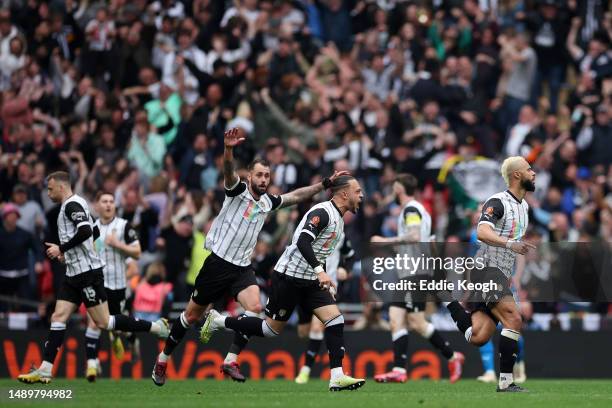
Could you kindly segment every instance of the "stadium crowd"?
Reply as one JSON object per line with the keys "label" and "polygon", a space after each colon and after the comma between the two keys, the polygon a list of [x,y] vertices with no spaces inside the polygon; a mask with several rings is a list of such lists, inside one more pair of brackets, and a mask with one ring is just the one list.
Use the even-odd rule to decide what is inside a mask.
{"label": "stadium crowd", "polygon": [[[144,276],[148,265],[157,260],[148,276],[161,276],[173,285],[173,299],[185,301],[204,257],[203,240],[223,200],[222,154],[224,130],[241,127],[248,139],[234,152],[242,169],[257,155],[270,161],[273,173],[272,194],[315,183],[334,170],[351,170],[366,188],[366,201],[359,213],[346,221],[347,234],[357,249],[374,235],[394,235],[399,208],[389,197],[394,176],[407,171],[421,181],[421,199],[432,214],[437,240],[468,242],[472,239],[481,201],[495,191],[499,158],[523,154],[537,172],[537,192],[530,197],[532,235],[547,241],[612,241],[612,16],[607,1],[547,0],[376,0],[156,0],[112,1],[5,0],[0,11],[0,197],[2,220],[0,236],[0,293],[48,303],[63,276],[62,264],[44,259],[43,243],[57,241],[56,222],[59,207],[46,197],[45,175],[54,170],[68,169],[75,183],[75,192],[91,200],[99,190],[114,192],[119,214],[135,226],[144,253],[134,276]],[[279,211],[266,223],[252,261],[263,286],[307,205]],[[359,302],[364,291],[357,262],[339,294],[343,302]],[[607,303],[587,310],[609,313]],[[1,311],[17,307],[2,300]],[[559,305],[548,305],[547,310],[558,311]]]}

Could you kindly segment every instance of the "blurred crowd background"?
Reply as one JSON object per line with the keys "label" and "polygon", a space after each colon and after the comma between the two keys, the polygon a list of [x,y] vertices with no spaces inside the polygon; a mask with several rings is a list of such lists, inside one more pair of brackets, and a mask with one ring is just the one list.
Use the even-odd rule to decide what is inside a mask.
{"label": "blurred crowd background", "polygon": [[[234,152],[241,170],[257,155],[266,158],[272,164],[273,184],[268,191],[277,194],[317,182],[334,170],[349,170],[362,181],[367,197],[359,213],[346,218],[346,229],[355,249],[368,242],[372,235],[394,236],[399,209],[389,193],[396,173],[411,172],[422,182],[420,199],[431,212],[437,241],[473,242],[480,202],[502,188],[498,161],[509,155],[524,155],[537,172],[537,191],[529,197],[532,239],[540,241],[612,241],[612,50],[612,14],[608,0],[233,0],[119,0],[103,1],[0,0],[0,198],[3,222],[0,228],[0,293],[19,302],[0,301],[0,310],[37,311],[43,318],[64,273],[61,265],[44,259],[43,242],[57,242],[56,223],[58,208],[46,196],[45,175],[54,170],[68,169],[75,183],[75,192],[91,200],[100,189],[114,192],[119,215],[135,225],[144,253],[139,263],[129,266],[133,289],[139,278],[158,275],[173,285],[173,301],[185,301],[204,257],[203,240],[224,198],[221,169],[224,130],[235,126],[244,130],[248,140]],[[268,276],[309,204],[276,212],[267,222],[255,249],[253,263],[265,293]],[[340,300],[355,312],[356,327],[385,326],[372,302],[362,302],[368,295],[359,270],[360,262],[353,262],[348,279],[341,283]],[[607,315],[608,304],[548,304],[541,310],[552,315],[569,311]],[[8,273],[25,262],[29,272],[23,277]]]}

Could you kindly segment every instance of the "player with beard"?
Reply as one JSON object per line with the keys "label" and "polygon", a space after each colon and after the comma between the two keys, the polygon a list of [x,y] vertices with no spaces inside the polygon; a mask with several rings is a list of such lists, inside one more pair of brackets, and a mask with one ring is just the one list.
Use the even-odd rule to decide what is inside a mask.
{"label": "player with beard", "polygon": [[350,176],[341,176],[331,184],[332,196],[331,200],[317,204],[307,212],[295,230],[291,244],[287,247],[275,266],[271,279],[272,283],[271,291],[266,308],[266,319],[244,316],[236,318],[223,316],[213,309],[209,314],[201,330],[200,338],[203,343],[207,343],[215,330],[228,328],[248,336],[275,337],[281,332],[297,306],[303,308],[305,312],[314,314],[325,326],[325,341],[328,348],[331,374],[329,385],[329,391],[353,390],[362,387],[366,380],[351,377],[343,373],[344,342],[343,338],[344,318],[335,302],[335,284],[324,268],[326,261],[344,235],[344,225],[343,216],[348,212],[356,213],[363,198],[363,193],[357,180]]}
{"label": "player with beard", "polygon": [[[390,372],[375,375],[375,381],[383,383],[399,382],[403,383],[407,381],[408,377],[406,369],[408,344],[409,340],[408,328],[415,331],[428,340],[448,360],[449,378],[451,383],[457,382],[462,374],[462,368],[465,358],[463,354],[452,349],[449,342],[437,331],[432,323],[427,321],[425,317],[426,301],[415,299],[409,291],[401,301],[391,302],[389,306],[389,316],[394,356],[394,366]],[[418,243],[430,241],[432,224],[430,215],[427,210],[416,198],[418,186],[418,180],[412,174],[399,174],[393,184],[393,191],[396,201],[402,208],[398,221],[398,236],[390,238],[376,236],[372,237],[372,242],[396,244],[405,243],[413,243],[404,249],[411,252]],[[410,279],[410,274],[402,274],[398,271],[399,279]],[[418,271],[423,274],[428,271]]]}
{"label": "player with beard", "polygon": [[[271,178],[270,166],[265,160],[255,159],[248,167],[248,181],[242,182],[233,167],[233,148],[243,142],[246,138],[239,136],[239,129],[233,128],[224,133],[224,163],[223,168],[225,191],[226,196],[220,211],[207,235],[205,246],[211,253],[206,259],[195,281],[195,287],[187,307],[174,322],[164,348],[157,358],[152,375],[153,382],[160,387],[166,382],[167,361],[190,327],[201,318],[210,304],[222,299],[229,293],[243,306],[246,316],[256,316],[262,311],[259,289],[251,263],[251,256],[257,242],[257,238],[268,215],[275,210],[300,203],[310,199],[325,188],[330,187],[334,180],[348,172],[338,172],[319,183],[278,196],[266,194]],[[233,343],[221,368],[223,372],[236,381],[246,381],[245,376],[240,372],[237,357],[248,341],[248,337],[237,333]]]}
{"label": "player with beard", "polygon": [[481,244],[476,257],[484,259],[486,267],[480,271],[475,271],[483,282],[495,281],[498,289],[476,294],[477,299],[472,299],[469,304],[471,311],[467,311],[457,300],[446,304],[452,317],[468,342],[479,347],[485,344],[495,333],[497,322],[501,323],[502,329],[498,347],[500,358],[500,372],[498,392],[525,392],[526,390],[514,383],[513,369],[518,351],[518,343],[522,322],[521,315],[510,288],[516,254],[525,254],[530,249],[535,249],[534,245],[522,240],[528,226],[528,205],[525,199],[526,193],[535,191],[535,172],[524,158],[517,156],[506,158],[501,167],[501,173],[508,187],[506,191],[495,194],[485,201],[477,229],[477,237]]}

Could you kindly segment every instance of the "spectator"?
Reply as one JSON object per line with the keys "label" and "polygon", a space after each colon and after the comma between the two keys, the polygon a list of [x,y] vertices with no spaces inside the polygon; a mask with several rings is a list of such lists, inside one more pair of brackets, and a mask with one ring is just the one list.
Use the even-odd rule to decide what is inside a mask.
{"label": "spectator", "polygon": [[185,282],[185,277],[191,257],[191,251],[193,236],[193,219],[191,215],[185,215],[179,219],[176,223],[170,224],[161,230],[160,236],[157,240],[157,247],[164,251],[164,265],[167,272],[168,282],[175,282],[174,293],[174,298],[178,301],[184,301],[187,297]]}
{"label": "spectator", "polygon": [[134,127],[127,156],[130,161],[139,171],[145,181],[157,175],[161,171],[166,148],[163,138],[159,135],[150,131],[150,126],[145,112],[141,111],[136,114]]}
{"label": "spectator", "polygon": [[549,99],[550,112],[557,113],[558,99],[561,86],[565,79],[565,73],[567,62],[567,57],[564,48],[564,43],[568,33],[570,24],[570,10],[561,9],[555,0],[545,0],[540,3],[539,9],[527,14],[524,22],[529,30],[533,33],[533,41],[538,63],[534,82],[532,103],[537,106],[538,99],[542,94],[542,82],[546,81],[548,85],[550,94]]}
{"label": "spectator", "polygon": [[134,297],[132,305],[132,310],[135,318],[150,321],[155,321],[162,317],[167,317],[170,310],[170,303],[172,300],[172,284],[165,281],[166,275],[164,265],[159,262],[153,262],[147,266],[143,281],[139,283],[134,292]]}
{"label": "spectator", "polygon": [[606,33],[599,33],[591,38],[588,43],[588,47],[586,51],[579,47],[576,42],[577,31],[582,21],[576,16],[572,21],[571,29],[567,39],[567,47],[574,62],[581,73],[587,73],[598,81],[605,77],[612,75],[612,57],[609,52],[609,39]]}
{"label": "spectator", "polygon": [[84,60],[84,69],[86,73],[94,78],[102,76],[105,81],[109,81],[114,70],[113,68],[114,64],[112,60],[110,51],[113,46],[113,41],[116,34],[115,25],[113,20],[109,18],[109,11],[104,7],[100,7],[96,12],[95,18],[90,21],[85,28],[85,33],[89,44],[87,56]]}
{"label": "spectator", "polygon": [[585,122],[585,126],[581,131],[577,139],[577,146],[584,158],[583,163],[590,167],[609,165],[612,161],[612,145],[610,142],[610,137],[612,134],[612,127],[610,123],[610,113],[606,105],[601,105],[597,107],[594,122],[592,118]]}
{"label": "spectator", "polygon": [[12,197],[14,202],[18,209],[20,217],[17,226],[35,237],[41,236],[41,233],[46,226],[46,220],[40,204],[35,201],[28,199],[28,188],[22,184],[17,184],[13,189],[13,193]]}
{"label": "spectator", "polygon": [[502,49],[501,53],[508,70],[509,75],[505,91],[503,110],[504,111],[501,130],[504,132],[516,123],[522,106],[528,103],[531,93],[537,65],[537,57],[535,52],[529,45],[529,38],[527,34],[522,33],[516,35],[511,41],[502,35],[499,39]]}
{"label": "spectator", "polygon": [[279,39],[278,49],[274,54],[270,63],[269,72],[269,81],[268,85],[271,90],[274,90],[276,86],[283,76],[294,73],[300,73],[301,71],[295,55],[292,52],[292,47],[294,43],[290,36],[284,36]]}
{"label": "spectator", "polygon": [[162,80],[172,88],[178,88],[182,86],[185,99],[189,104],[193,104],[197,101],[198,95],[199,84],[198,80],[185,65],[184,61],[189,60],[201,71],[205,71],[207,62],[206,54],[201,50],[194,46],[190,32],[183,30],[179,32],[177,40],[177,49],[167,54],[164,59],[162,70]]}
{"label": "spectator", "polygon": [[26,63],[25,48],[24,40],[20,36],[16,36],[10,40],[8,53],[0,55],[0,73],[2,77],[0,80],[2,84],[10,84],[13,73],[14,73],[24,67]]}
{"label": "spectator", "polygon": [[[0,261],[0,294],[6,296],[23,297],[30,297],[30,291],[27,286],[29,275],[28,269],[29,251],[33,252],[36,260],[35,269],[36,273],[41,273],[43,256],[40,244],[33,235],[29,233],[17,225],[20,216],[19,209],[11,203],[8,203],[3,206],[1,211],[2,217],[2,228],[0,228],[0,250],[3,255]],[[0,303],[0,310],[5,311],[6,304],[4,301]]]}
{"label": "spectator", "polygon": [[180,112],[182,101],[180,95],[176,92],[167,84],[161,82],[159,92],[159,99],[155,99],[146,103],[144,106],[147,112],[149,123],[157,129],[159,135],[163,137],[167,145],[170,145],[174,140],[176,136],[180,119]]}
{"label": "spectator", "polygon": [[203,171],[208,167],[213,165],[212,161],[213,161],[211,152],[208,148],[208,141],[206,135],[202,134],[198,134],[195,138],[193,145],[184,155],[180,165],[180,182],[190,190],[198,190],[202,189],[201,182],[201,176]]}

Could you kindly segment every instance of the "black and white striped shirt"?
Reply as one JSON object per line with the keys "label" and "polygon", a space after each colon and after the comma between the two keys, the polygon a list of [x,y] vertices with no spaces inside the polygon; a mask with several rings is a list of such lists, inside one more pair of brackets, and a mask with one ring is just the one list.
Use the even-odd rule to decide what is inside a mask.
{"label": "black and white striped shirt", "polygon": [[397,227],[398,237],[402,237],[406,235],[411,227],[419,227],[420,233],[420,242],[426,242],[430,241],[432,225],[432,220],[430,215],[423,205],[419,202],[415,200],[410,200],[404,207],[398,218],[398,225]]}
{"label": "black and white striped shirt", "polygon": [[[93,230],[93,221],[86,200],[75,194],[62,203],[58,217],[58,232],[60,244],[65,244],[73,238],[80,226],[87,225]],[[71,277],[96,269],[102,268],[104,264],[94,249],[93,235],[80,244],[68,250],[63,254],[65,259],[66,269],[66,276]]]}
{"label": "black and white striped shirt", "polygon": [[328,275],[334,283],[338,284],[338,279],[337,272],[343,258],[350,258],[354,256],[355,252],[351,244],[346,235],[343,235],[343,239],[338,242],[333,252],[327,257],[325,266],[325,270]]}
{"label": "black and white striped shirt", "polygon": [[105,244],[107,236],[114,234],[119,241],[130,245],[139,241],[136,231],[125,219],[118,217],[114,217],[109,224],[103,224],[100,219],[96,220],[95,225],[99,228],[100,235],[95,242],[95,247],[99,256],[105,261],[104,276],[104,286],[109,289],[117,290],[126,288],[126,256],[119,250]]}
{"label": "black and white striped shirt", "polygon": [[[525,234],[529,223],[528,214],[529,207],[526,200],[519,201],[510,191],[506,191],[495,194],[488,199],[483,206],[482,213],[479,221],[479,225],[484,223],[492,226],[497,234],[501,237],[516,241],[520,241]],[[481,242],[477,255],[479,257],[483,257],[487,266],[493,266],[499,268],[508,278],[512,276],[513,272],[516,253],[507,248],[491,246]]]}
{"label": "black and white striped shirt", "polygon": [[[430,249],[428,244],[431,240],[432,220],[431,216],[425,207],[418,201],[411,199],[404,207],[398,217],[397,234],[399,238],[404,237],[409,234],[411,228],[418,228],[419,232],[419,238],[418,242],[408,244],[399,246],[398,250],[402,255],[406,254],[412,257],[418,257],[424,254],[429,254]],[[415,274],[422,275],[427,275],[433,272],[423,267],[418,271],[413,271],[401,269],[397,271],[399,278],[406,278]]]}
{"label": "black and white striped shirt", "polygon": [[331,200],[313,206],[302,219],[293,236],[291,245],[287,247],[276,264],[274,270],[292,277],[309,280],[318,280],[317,276],[313,268],[304,257],[297,247],[297,243],[301,233],[305,233],[313,237],[312,246],[315,257],[320,264],[325,265],[327,259],[334,251],[339,242],[344,239],[344,222],[341,213]]}
{"label": "black and white striped shirt", "polygon": [[268,194],[262,195],[259,200],[255,200],[249,191],[245,182],[238,181],[232,188],[226,190],[226,196],[219,214],[214,221],[206,238],[205,247],[226,261],[239,266],[247,266],[251,264],[251,256],[255,247],[258,236],[269,213],[279,208],[282,203],[281,197]]}

